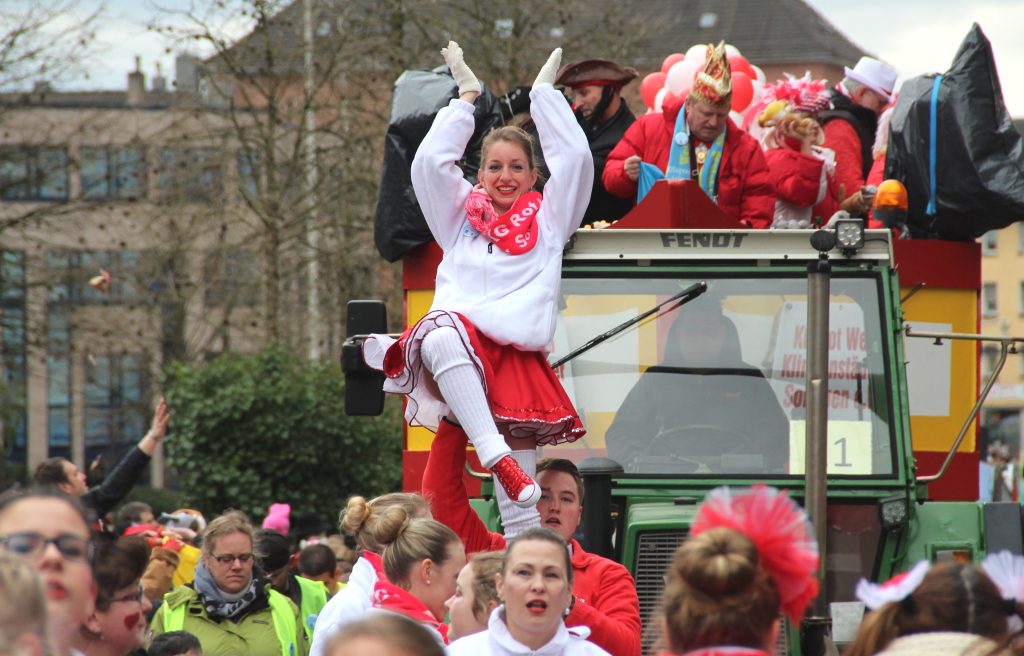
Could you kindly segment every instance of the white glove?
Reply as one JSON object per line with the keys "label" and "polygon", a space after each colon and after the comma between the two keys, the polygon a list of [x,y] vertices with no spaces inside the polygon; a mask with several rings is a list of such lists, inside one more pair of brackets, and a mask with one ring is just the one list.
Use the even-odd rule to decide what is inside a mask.
{"label": "white glove", "polygon": [[441,53],[452,74],[458,88],[458,92],[460,96],[466,92],[481,93],[481,86],[476,76],[464,62],[462,49],[455,41],[449,41],[447,47],[441,49]]}
{"label": "white glove", "polygon": [[546,62],[538,74],[533,85],[533,89],[543,84],[549,84],[553,85],[560,67],[562,52],[560,47],[554,49]]}

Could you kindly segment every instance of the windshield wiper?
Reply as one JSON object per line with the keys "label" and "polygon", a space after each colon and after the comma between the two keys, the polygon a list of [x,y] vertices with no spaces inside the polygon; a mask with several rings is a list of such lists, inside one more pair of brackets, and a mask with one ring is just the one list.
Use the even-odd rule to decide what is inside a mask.
{"label": "windshield wiper", "polygon": [[691,301],[705,292],[708,287],[706,281],[701,280],[646,311],[616,326],[604,333],[595,337],[550,365],[553,369],[558,367],[586,352],[657,312],[664,306],[675,303],[672,307],[668,308],[666,312],[673,310]]}

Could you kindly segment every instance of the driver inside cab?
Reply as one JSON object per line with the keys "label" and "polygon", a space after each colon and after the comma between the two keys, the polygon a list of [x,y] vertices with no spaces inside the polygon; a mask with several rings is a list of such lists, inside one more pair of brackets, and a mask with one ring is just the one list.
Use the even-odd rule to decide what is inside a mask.
{"label": "driver inside cab", "polygon": [[675,461],[691,468],[687,472],[784,473],[789,452],[789,423],[770,384],[761,371],[742,360],[739,335],[735,324],[722,313],[719,300],[702,299],[678,309],[679,315],[668,332],[662,364],[649,366],[626,397],[606,435],[608,455],[622,465],[627,472],[652,473],[674,473],[666,464]]}

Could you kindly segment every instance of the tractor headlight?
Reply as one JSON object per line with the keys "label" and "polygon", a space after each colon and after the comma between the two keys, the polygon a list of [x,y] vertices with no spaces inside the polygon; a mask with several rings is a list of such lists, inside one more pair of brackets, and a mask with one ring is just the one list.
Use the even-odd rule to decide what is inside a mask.
{"label": "tractor headlight", "polygon": [[881,524],[886,530],[893,531],[897,530],[903,527],[907,524],[909,517],[909,510],[907,497],[903,495],[896,495],[884,498],[879,501],[879,513]]}

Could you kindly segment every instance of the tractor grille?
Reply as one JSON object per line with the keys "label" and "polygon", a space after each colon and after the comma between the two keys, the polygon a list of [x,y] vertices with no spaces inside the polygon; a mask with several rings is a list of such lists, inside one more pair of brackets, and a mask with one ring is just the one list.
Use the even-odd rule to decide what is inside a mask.
{"label": "tractor grille", "polygon": [[635,580],[639,601],[643,629],[642,642],[644,655],[667,651],[657,645],[661,638],[659,621],[650,621],[657,616],[665,583],[665,578],[674,553],[687,536],[687,531],[683,530],[641,533],[638,537],[637,554],[637,562],[635,570]]}
{"label": "tractor grille", "polygon": [[[637,557],[637,565],[635,569],[635,580],[639,601],[643,629],[642,638],[643,655],[663,653],[668,651],[667,646],[661,644],[661,630],[658,616],[667,575],[674,553],[689,534],[684,530],[642,533],[638,536]],[[782,622],[778,638],[773,650],[773,655],[784,656],[789,652],[788,627],[788,619],[780,615]]]}

